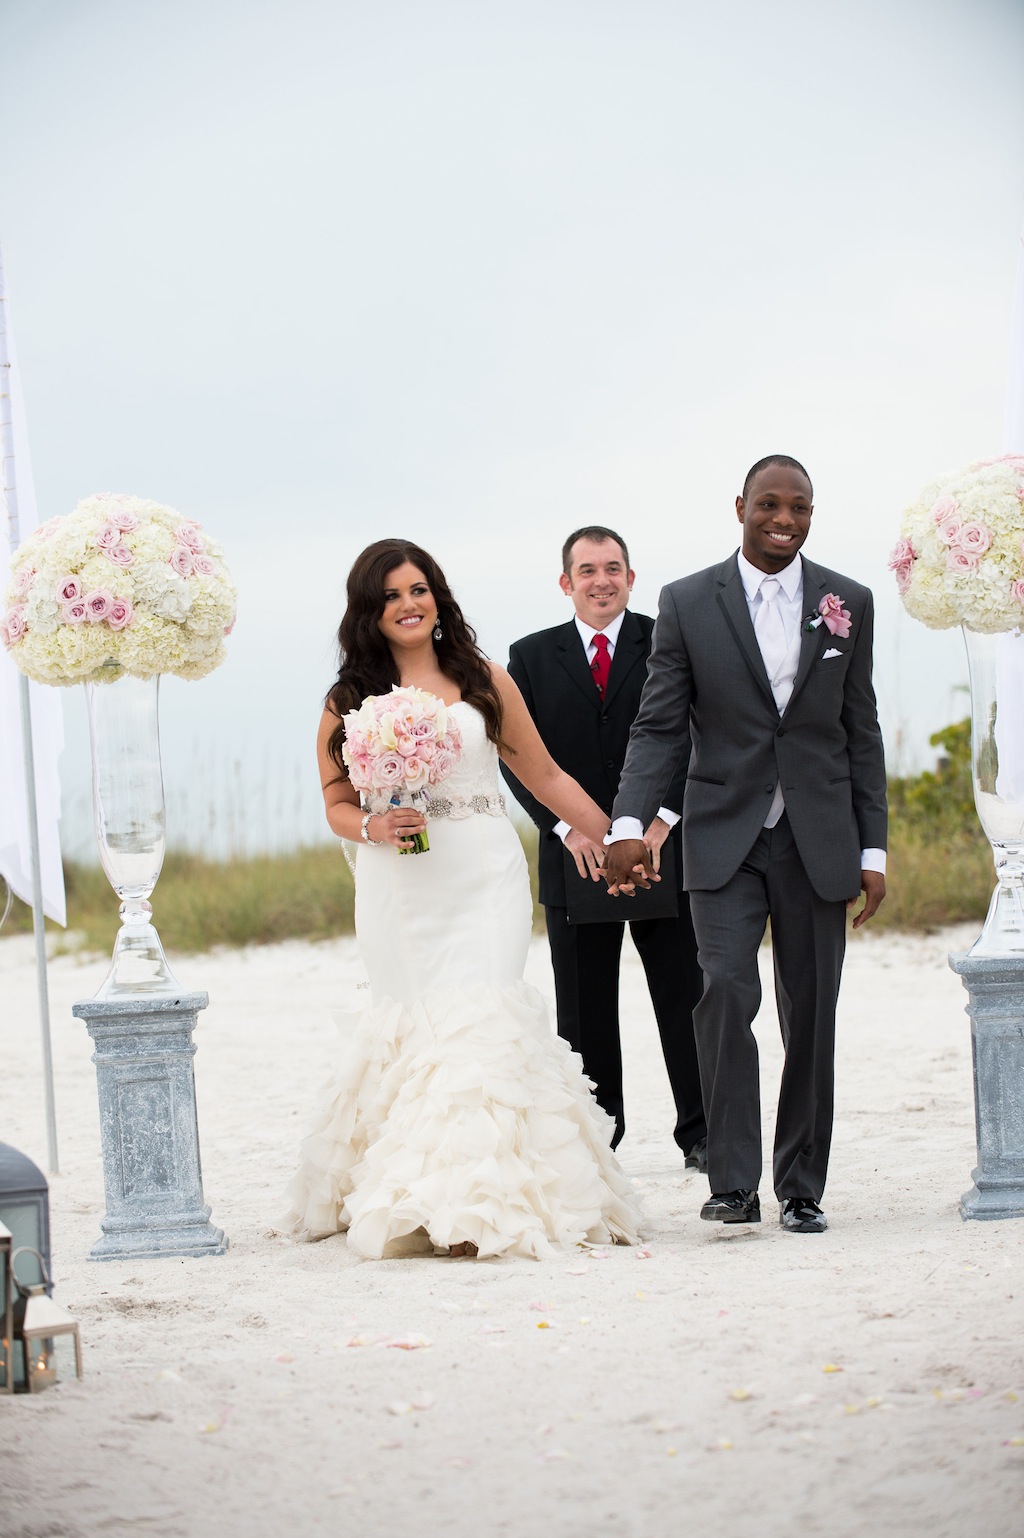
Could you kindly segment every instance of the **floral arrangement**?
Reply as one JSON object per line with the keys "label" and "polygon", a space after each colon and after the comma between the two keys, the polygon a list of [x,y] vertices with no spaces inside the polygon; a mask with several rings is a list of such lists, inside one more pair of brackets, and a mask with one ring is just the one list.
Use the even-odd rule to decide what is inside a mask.
{"label": "floral arrangement", "polygon": [[[346,734],[342,753],[353,787],[362,792],[377,792],[393,804],[407,804],[433,786],[450,776],[461,756],[462,742],[458,725],[440,697],[414,687],[399,688],[384,695],[370,696],[357,709],[342,716]],[[425,832],[415,836],[416,850],[402,852],[424,852],[429,846]]]}
{"label": "floral arrangement", "polygon": [[70,515],[53,518],[35,530],[14,552],[0,639],[21,671],[40,683],[64,685],[113,680],[125,673],[142,678],[168,672],[191,680],[206,675],[224,660],[224,637],[233,630],[237,597],[218,544],[202,532],[199,524],[160,504],[127,495],[100,493],[81,501]]}
{"label": "floral arrangement", "polygon": [[817,611],[813,611],[807,618],[804,627],[805,631],[812,631],[823,624],[830,634],[841,639],[846,639],[850,636],[852,616],[850,612],[843,607],[844,600],[837,594],[828,594],[822,598]]}
{"label": "floral arrangement", "polygon": [[1016,629],[1024,620],[1024,456],[1011,455],[978,463],[934,482],[903,515],[899,538],[889,559],[906,611],[932,628],[947,628],[960,624],[976,632],[999,633]]}

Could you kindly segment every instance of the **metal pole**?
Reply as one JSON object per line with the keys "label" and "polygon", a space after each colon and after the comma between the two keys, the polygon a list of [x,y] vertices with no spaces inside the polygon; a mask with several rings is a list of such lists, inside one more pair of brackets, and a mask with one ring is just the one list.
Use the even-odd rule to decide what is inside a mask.
{"label": "metal pole", "polygon": [[[45,943],[45,934],[29,680],[24,674],[19,674],[19,691],[30,846],[33,901],[33,921],[44,1078],[44,1093],[49,1169],[52,1174],[59,1174],[52,1053]],[[14,451],[11,374],[8,340],[6,289],[2,254],[0,250],[0,454],[2,458],[2,492],[6,508],[10,551],[14,553],[20,541],[20,533]]]}

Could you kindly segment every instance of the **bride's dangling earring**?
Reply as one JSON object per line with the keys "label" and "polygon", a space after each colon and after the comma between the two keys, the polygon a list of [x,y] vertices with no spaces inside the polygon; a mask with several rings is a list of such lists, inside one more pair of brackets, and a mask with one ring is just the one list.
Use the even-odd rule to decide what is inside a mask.
{"label": "bride's dangling earring", "polygon": [[435,642],[439,642],[443,636],[442,625],[441,627],[440,617],[438,617],[432,633],[432,637]]}

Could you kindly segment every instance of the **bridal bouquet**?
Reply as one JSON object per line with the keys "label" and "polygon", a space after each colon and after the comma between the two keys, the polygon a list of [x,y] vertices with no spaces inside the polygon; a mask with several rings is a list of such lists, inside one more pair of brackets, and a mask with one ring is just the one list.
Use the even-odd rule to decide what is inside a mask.
{"label": "bridal bouquet", "polygon": [[111,680],[127,674],[143,679],[164,672],[195,680],[210,672],[224,660],[224,638],[234,626],[236,595],[218,544],[207,536],[195,520],[185,519],[171,508],[129,495],[100,493],[81,501],[71,514],[53,518],[38,528],[14,551],[0,638],[20,670],[40,683],[63,685]]}
{"label": "bridal bouquet", "polygon": [[[392,805],[415,805],[418,798],[426,800],[426,789],[447,779],[460,759],[462,744],[459,728],[441,698],[420,689],[399,687],[384,695],[367,697],[358,709],[342,716],[346,734],[342,753],[353,787],[364,793],[367,801],[374,799]],[[430,848],[425,831],[414,836],[415,847],[402,853],[421,853]]]}
{"label": "bridal bouquet", "polygon": [[996,634],[1014,629],[1024,623],[1024,456],[1009,455],[992,461],[983,461],[931,484],[903,515],[899,539],[889,559],[906,611],[932,628],[947,628],[960,624],[973,631]]}

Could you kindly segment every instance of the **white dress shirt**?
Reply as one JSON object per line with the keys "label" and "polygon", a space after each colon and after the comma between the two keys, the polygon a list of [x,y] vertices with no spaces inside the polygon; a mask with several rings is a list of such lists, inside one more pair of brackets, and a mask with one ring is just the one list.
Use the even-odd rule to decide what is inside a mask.
{"label": "white dress shirt", "polygon": [[[800,651],[803,599],[803,560],[798,554],[788,566],[773,574],[779,580],[779,592],[775,601],[790,645],[786,660],[780,669],[776,667],[772,687],[781,714],[791,695]],[[761,600],[760,588],[762,580],[767,574],[756,567],[740,551],[737,555],[738,568],[753,623]],[[640,819],[632,817],[618,817],[614,821],[606,843],[643,838],[643,828]],[[886,873],[886,852],[878,849],[861,850],[861,869]],[[777,784],[765,826],[772,827],[780,819],[784,806],[781,785]]]}
{"label": "white dress shirt", "polygon": [[[578,613],[575,617],[575,624],[583,644],[588,665],[592,665],[597,651],[594,638],[599,632],[580,618]],[[606,626],[603,631],[608,643],[609,660],[613,660],[616,645],[626,611],[622,612]],[[658,814],[671,828],[679,820],[680,814],[661,807]],[[571,829],[570,825],[560,819],[555,825],[553,830],[563,842]],[[642,826],[638,836],[643,837]]]}

